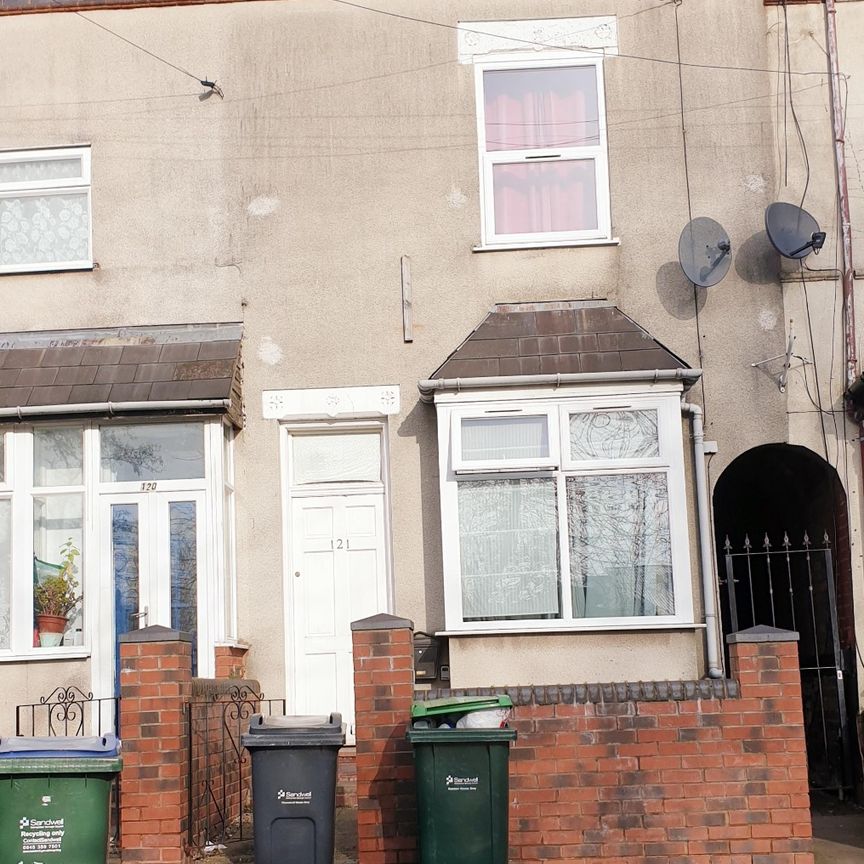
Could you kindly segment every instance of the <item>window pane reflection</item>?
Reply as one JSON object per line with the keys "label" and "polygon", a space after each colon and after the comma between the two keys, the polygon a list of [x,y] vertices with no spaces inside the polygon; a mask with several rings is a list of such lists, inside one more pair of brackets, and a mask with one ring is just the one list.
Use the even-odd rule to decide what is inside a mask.
{"label": "window pane reflection", "polygon": [[67,428],[46,427],[34,429],[34,486],[58,486],[79,485],[83,483],[83,430],[79,427]]}
{"label": "window pane reflection", "polygon": [[102,482],[124,482],[144,480],[170,480],[203,478],[205,473],[204,456],[204,425],[199,423],[177,423],[173,424],[122,425],[101,427],[101,469],[100,474]]}

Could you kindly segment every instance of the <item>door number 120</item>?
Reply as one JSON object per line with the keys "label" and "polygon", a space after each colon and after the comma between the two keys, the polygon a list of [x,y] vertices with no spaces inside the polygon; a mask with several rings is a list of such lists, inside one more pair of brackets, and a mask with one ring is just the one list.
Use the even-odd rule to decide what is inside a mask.
{"label": "door number 120", "polygon": [[153,481],[145,481],[140,484],[140,491],[148,492],[157,490],[157,482]]}

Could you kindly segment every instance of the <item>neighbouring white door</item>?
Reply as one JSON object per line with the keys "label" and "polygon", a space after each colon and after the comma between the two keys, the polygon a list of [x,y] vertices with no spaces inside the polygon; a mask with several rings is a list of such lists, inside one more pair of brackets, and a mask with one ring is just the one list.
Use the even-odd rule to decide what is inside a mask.
{"label": "neighbouring white door", "polygon": [[292,568],[289,576],[293,613],[294,651],[294,702],[296,714],[324,714],[340,710],[347,725],[349,742],[354,740],[353,658],[350,622],[387,610],[387,545],[385,541],[384,494],[380,493],[298,497],[292,499]]}

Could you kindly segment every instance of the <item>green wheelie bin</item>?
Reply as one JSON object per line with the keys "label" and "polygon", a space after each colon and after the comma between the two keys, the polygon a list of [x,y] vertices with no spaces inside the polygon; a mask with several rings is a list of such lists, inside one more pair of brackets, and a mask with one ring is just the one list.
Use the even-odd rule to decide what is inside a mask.
{"label": "green wheelie bin", "polygon": [[114,734],[97,737],[56,737],[44,738],[10,737],[0,741],[0,860],[14,864],[103,864],[107,861],[108,847],[110,790],[113,780],[121,768],[120,745]]}
{"label": "green wheelie bin", "polygon": [[508,864],[509,771],[509,750],[517,731],[507,728],[453,728],[452,724],[460,715],[513,706],[507,696],[488,698],[461,698],[415,703],[412,709],[412,725],[407,734],[414,750],[421,864]]}

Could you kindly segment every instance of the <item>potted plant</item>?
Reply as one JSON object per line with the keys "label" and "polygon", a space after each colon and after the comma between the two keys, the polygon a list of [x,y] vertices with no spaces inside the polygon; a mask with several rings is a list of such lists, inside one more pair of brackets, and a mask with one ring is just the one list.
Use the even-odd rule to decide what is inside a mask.
{"label": "potted plant", "polygon": [[61,547],[61,563],[53,574],[42,577],[34,587],[34,608],[40,645],[44,647],[53,647],[61,644],[67,626],[69,614],[83,598],[78,592],[77,571],[76,559],[80,556],[80,551],[70,537]]}

